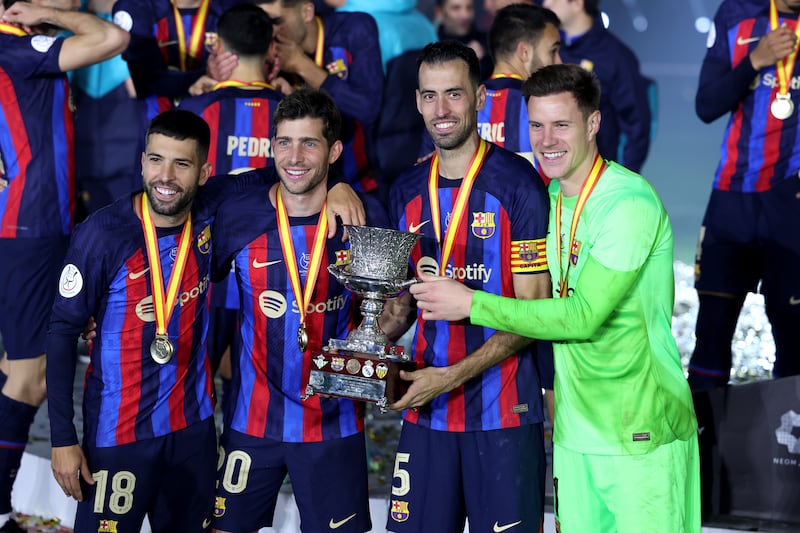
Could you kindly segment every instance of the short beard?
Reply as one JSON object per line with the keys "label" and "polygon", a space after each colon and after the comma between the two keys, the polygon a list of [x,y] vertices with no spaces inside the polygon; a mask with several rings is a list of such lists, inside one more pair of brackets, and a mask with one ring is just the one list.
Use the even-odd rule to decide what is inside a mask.
{"label": "short beard", "polygon": [[167,205],[161,204],[154,193],[154,189],[158,184],[149,185],[145,184],[145,188],[150,206],[154,212],[161,216],[168,217],[175,217],[188,211],[191,207],[192,202],[198,191],[198,186],[196,185],[186,190],[181,190],[176,193],[179,197],[177,202]]}

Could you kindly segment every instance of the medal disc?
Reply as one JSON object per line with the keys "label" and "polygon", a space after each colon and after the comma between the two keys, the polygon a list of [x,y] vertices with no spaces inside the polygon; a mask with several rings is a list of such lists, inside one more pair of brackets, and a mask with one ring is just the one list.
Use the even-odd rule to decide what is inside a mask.
{"label": "medal disc", "polygon": [[166,335],[156,335],[150,346],[150,353],[153,360],[159,364],[165,364],[170,361],[174,353],[174,346],[170,340]]}
{"label": "medal disc", "polygon": [[304,324],[301,324],[297,332],[297,339],[298,347],[301,352],[305,352],[308,345],[308,335]]}
{"label": "medal disc", "polygon": [[771,114],[776,118],[780,120],[785,120],[792,116],[794,109],[794,104],[790,97],[779,95],[771,102],[770,110]]}

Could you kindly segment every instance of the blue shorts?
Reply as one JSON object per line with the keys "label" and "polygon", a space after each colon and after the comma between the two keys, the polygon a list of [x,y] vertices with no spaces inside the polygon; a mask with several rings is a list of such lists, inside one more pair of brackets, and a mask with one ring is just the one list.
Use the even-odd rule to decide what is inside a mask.
{"label": "blue shorts", "polygon": [[180,431],[167,435],[119,446],[102,448],[84,445],[86,456],[96,483],[91,486],[81,483],[84,499],[77,507],[75,533],[96,533],[100,531],[115,531],[119,533],[139,533],[146,514],[154,533],[180,532],[197,533],[210,531],[214,504],[215,467],[217,460],[216,433],[213,417]]}
{"label": "blue shorts", "polygon": [[800,270],[800,203],[800,179],[787,179],[768,191],[757,193],[744,193],[714,190],[711,195],[699,237],[696,258],[696,287],[698,291],[715,292],[738,295],[756,291],[760,279],[762,283],[761,290],[769,306],[800,313],[800,278],[797,274]]}
{"label": "blue shorts", "polygon": [[396,456],[387,530],[400,533],[413,532],[421,533],[462,531],[467,517],[471,531],[482,532],[499,531],[539,533],[542,525],[544,501],[544,482],[546,469],[542,423],[513,428],[459,433],[433,430],[404,421]]}
{"label": "blue shorts", "polygon": [[285,477],[288,472],[299,512],[303,531],[312,532],[328,531],[362,533],[371,529],[369,510],[365,439],[363,433],[329,441],[302,443],[281,442],[265,438],[258,438],[227,429],[222,436],[220,446],[221,461],[219,466],[214,528],[237,533],[254,531],[271,526],[279,491]]}
{"label": "blue shorts", "polygon": [[45,353],[46,336],[51,312],[69,240],[65,235],[60,237],[0,239],[0,300],[0,332],[6,352],[11,360],[35,358]]}

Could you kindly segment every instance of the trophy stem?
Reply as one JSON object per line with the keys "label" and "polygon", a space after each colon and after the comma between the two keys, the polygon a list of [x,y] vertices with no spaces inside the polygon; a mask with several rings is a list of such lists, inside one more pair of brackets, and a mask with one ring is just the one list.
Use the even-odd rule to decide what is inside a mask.
{"label": "trophy stem", "polygon": [[347,339],[350,341],[355,341],[368,340],[374,343],[382,345],[388,344],[388,339],[386,335],[379,326],[379,319],[384,307],[384,303],[382,300],[365,297],[362,301],[360,308],[363,318],[361,324],[354,330],[349,333]]}

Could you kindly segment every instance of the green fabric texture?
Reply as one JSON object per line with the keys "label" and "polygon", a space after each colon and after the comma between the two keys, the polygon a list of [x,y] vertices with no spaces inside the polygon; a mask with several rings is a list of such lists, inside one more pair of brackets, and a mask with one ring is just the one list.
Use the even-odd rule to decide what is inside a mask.
{"label": "green fabric texture", "polygon": [[670,326],[674,301],[673,238],[669,219],[655,191],[642,177],[610,162],[581,213],[576,234],[577,251],[568,245],[574,205],[573,199],[565,199],[562,208],[562,268],[569,264],[571,252],[576,252],[568,277],[569,298],[558,298],[559,262],[554,229],[558,183],[551,183],[551,209],[547,247],[548,260],[554,288],[554,300],[516,300],[478,292],[474,294],[470,316],[472,323],[539,339],[562,341],[554,343],[556,416],[553,439],[557,444],[580,453],[617,455],[646,453],[677,438],[685,440],[697,430],[691,395]]}

